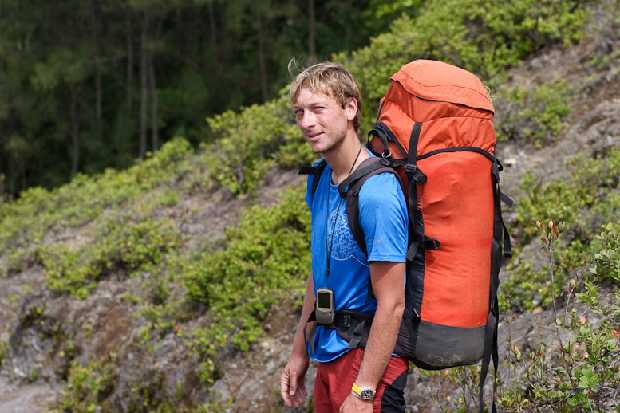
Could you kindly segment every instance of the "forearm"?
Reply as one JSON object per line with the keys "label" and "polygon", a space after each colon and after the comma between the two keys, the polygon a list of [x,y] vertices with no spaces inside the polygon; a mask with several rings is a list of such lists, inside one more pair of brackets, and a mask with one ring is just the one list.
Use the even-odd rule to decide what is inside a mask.
{"label": "forearm", "polygon": [[306,399],[305,378],[309,362],[304,339],[304,329],[314,304],[314,300],[312,275],[310,275],[307,285],[302,312],[294,338],[292,352],[287,363],[282,372],[280,380],[281,394],[283,400],[286,406],[291,407],[298,407],[303,405]]}
{"label": "forearm", "polygon": [[396,344],[399,330],[404,309],[404,305],[399,301],[385,303],[379,303],[373,321],[370,331],[359,373],[356,380],[359,385],[375,388],[383,375],[385,369]]}
{"label": "forearm", "polygon": [[305,338],[305,329],[309,317],[314,308],[314,291],[312,274],[310,274],[307,284],[302,311],[296,330],[293,343],[293,354],[301,356],[307,357]]}

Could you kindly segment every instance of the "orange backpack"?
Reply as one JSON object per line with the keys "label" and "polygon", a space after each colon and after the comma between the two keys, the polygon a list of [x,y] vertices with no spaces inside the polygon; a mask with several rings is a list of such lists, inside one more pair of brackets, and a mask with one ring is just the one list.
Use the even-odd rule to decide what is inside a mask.
{"label": "orange backpack", "polygon": [[407,269],[406,313],[399,337],[397,352],[409,358],[421,368],[438,369],[475,363],[482,360],[480,404],[482,410],[482,388],[491,357],[497,370],[497,329],[499,314],[497,296],[500,266],[511,254],[510,238],[501,215],[501,200],[513,204],[499,189],[501,163],[495,158],[496,138],[493,126],[494,108],[486,88],[476,76],[463,69],[438,61],[418,60],[404,66],[392,76],[392,83],[381,103],[377,123],[369,135],[369,146],[376,154],[390,161],[401,178],[409,205],[410,223],[410,244]]}

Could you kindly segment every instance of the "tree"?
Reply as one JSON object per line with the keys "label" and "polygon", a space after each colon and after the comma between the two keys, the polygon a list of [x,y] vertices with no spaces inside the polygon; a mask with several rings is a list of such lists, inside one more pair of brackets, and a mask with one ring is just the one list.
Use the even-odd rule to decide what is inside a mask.
{"label": "tree", "polygon": [[368,5],[382,2],[363,0],[331,0],[323,2],[312,0],[241,0],[230,2],[219,0],[71,0],[56,2],[41,0],[1,0],[0,5],[0,159],[0,175],[4,176],[1,190],[14,195],[31,185],[54,186],[66,181],[77,172],[92,173],[109,166],[125,167],[149,150],[157,150],[162,141],[180,133],[195,143],[210,137],[204,117],[272,99],[289,79],[287,63],[293,56],[303,64],[328,57],[334,51],[364,45],[371,31],[361,18]]}

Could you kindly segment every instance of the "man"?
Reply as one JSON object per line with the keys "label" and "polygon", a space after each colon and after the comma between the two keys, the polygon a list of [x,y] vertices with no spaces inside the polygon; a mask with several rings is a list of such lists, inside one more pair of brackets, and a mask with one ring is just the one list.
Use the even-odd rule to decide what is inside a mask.
{"label": "man", "polygon": [[[367,254],[361,251],[347,224],[345,200],[339,196],[338,187],[371,154],[362,146],[358,137],[361,107],[361,96],[357,85],[349,72],[339,65],[321,62],[301,72],[290,86],[290,96],[297,124],[313,151],[321,155],[327,164],[320,177],[315,192],[311,190],[313,177],[309,178],[306,200],[311,211],[312,272],[309,278],[300,321],[296,331],[291,355],[281,375],[282,398],[287,406],[299,406],[304,404],[306,397],[304,381],[310,359],[318,364],[314,388],[314,407],[316,412],[404,412],[403,392],[408,368],[407,361],[392,354],[396,341],[404,307],[405,264],[407,248],[408,216],[403,194],[396,177],[389,173],[372,176],[363,186],[359,196],[360,223],[365,237]],[[348,343],[331,325],[317,325],[312,334],[307,334],[308,319],[314,309],[318,289],[327,289],[332,292],[335,311],[351,310],[374,316],[365,347],[350,348]]]}

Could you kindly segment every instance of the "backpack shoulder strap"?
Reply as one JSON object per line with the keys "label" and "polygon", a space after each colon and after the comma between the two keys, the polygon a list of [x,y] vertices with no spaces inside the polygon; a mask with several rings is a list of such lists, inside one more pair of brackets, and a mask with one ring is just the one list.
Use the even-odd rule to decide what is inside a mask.
{"label": "backpack shoulder strap", "polygon": [[320,178],[327,164],[327,162],[323,159],[322,159],[310,165],[305,165],[301,167],[298,171],[298,175],[313,175],[312,188],[312,194],[313,196],[316,192]]}
{"label": "backpack shoulder strap", "polygon": [[388,161],[382,158],[374,157],[370,157],[361,163],[359,167],[345,180],[338,187],[340,195],[346,199],[347,218],[350,229],[361,250],[367,255],[368,253],[362,228],[359,221],[359,194],[364,183],[371,177],[378,174],[386,172],[393,173],[398,178],[398,176]]}

